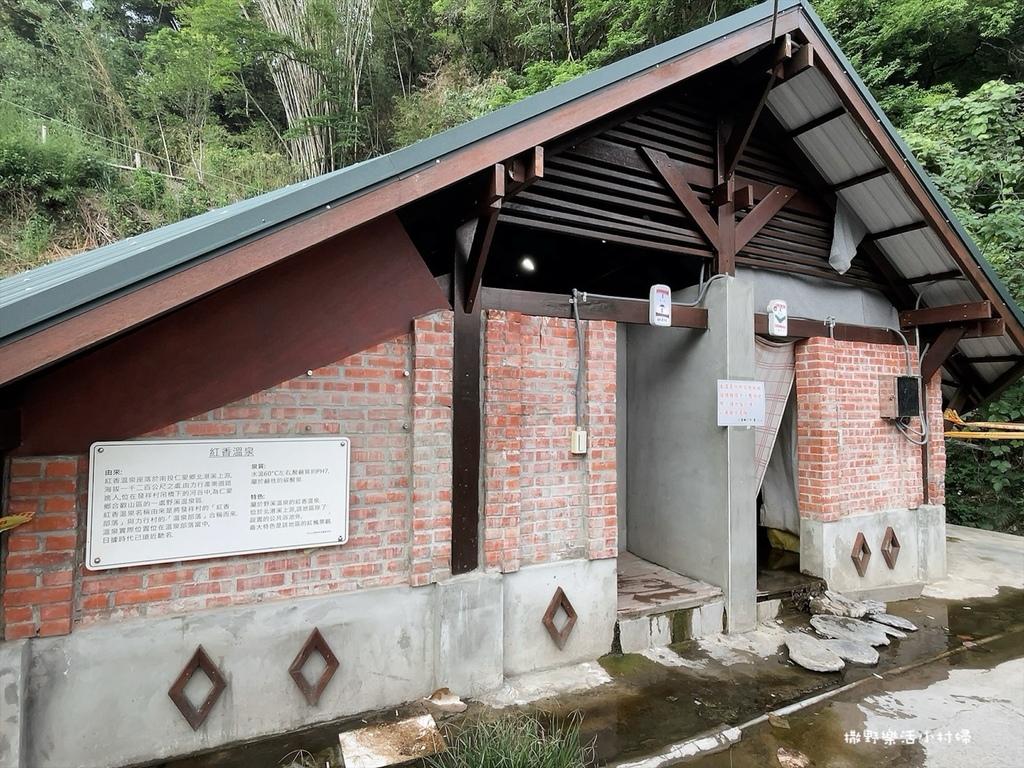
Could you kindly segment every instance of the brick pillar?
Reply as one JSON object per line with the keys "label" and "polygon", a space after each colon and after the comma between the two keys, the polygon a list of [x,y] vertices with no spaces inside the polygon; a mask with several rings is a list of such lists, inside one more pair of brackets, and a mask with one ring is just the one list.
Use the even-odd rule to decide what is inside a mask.
{"label": "brick pillar", "polygon": [[520,531],[522,498],[520,484],[524,406],[522,402],[523,378],[523,349],[525,329],[522,314],[513,312],[492,311],[487,312],[485,331],[484,364],[485,387],[484,410],[484,439],[485,447],[484,482],[484,566],[487,571],[516,572],[520,566]]}
{"label": "brick pillar", "polygon": [[444,311],[414,321],[412,350],[413,376],[413,461],[412,465],[413,501],[413,522],[410,584],[418,586],[442,580],[450,573],[451,561],[453,335],[452,312]]}
{"label": "brick pillar", "polygon": [[33,520],[8,532],[7,556],[3,564],[1,591],[5,638],[9,640],[37,636],[70,634],[73,617],[73,597],[78,537],[77,529],[80,495],[85,493],[86,458],[73,457],[17,458],[11,460],[9,467],[10,478],[5,513],[10,514],[34,514]]}
{"label": "brick pillar", "polygon": [[609,321],[587,321],[585,343],[587,352],[586,379],[589,449],[586,459],[588,499],[586,524],[587,554],[589,559],[615,558],[618,552],[616,429],[617,358],[616,323]]}
{"label": "brick pillar", "polygon": [[926,387],[927,415],[930,433],[927,451],[928,503],[938,505],[945,505],[945,482],[946,460],[941,384],[941,371],[938,371]]}
{"label": "brick pillar", "polygon": [[835,519],[839,514],[836,510],[839,479],[838,464],[839,447],[838,414],[836,410],[835,349],[833,340],[822,338],[811,338],[797,346],[795,357],[795,380],[798,414],[797,426],[798,442],[798,497],[801,516],[821,520]]}

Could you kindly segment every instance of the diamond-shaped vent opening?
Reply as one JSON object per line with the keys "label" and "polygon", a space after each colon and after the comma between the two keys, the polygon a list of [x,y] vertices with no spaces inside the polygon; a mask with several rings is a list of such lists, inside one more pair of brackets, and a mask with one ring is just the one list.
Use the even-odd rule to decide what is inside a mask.
{"label": "diamond-shaped vent opening", "polygon": [[[323,637],[318,628],[314,628],[290,666],[289,673],[310,706],[315,706],[340,665],[338,660]],[[318,653],[322,663],[319,667],[319,674],[314,683],[309,682],[302,670],[312,658],[314,652]]]}
{"label": "diamond-shaped vent opening", "polygon": [[863,533],[859,532],[856,537],[851,556],[853,562],[860,577],[865,575],[868,563],[871,556],[871,550],[867,543]]}
{"label": "diamond-shaped vent opening", "polygon": [[[193,730],[198,729],[205,721],[209,713],[227,686],[225,678],[201,645],[200,645],[168,691],[169,696]],[[195,673],[200,670],[204,673],[210,684],[202,703],[198,708],[194,706],[186,690]],[[195,683],[191,688],[195,689]]]}
{"label": "diamond-shaped vent opening", "polygon": [[[558,648],[562,651],[577,621],[577,614],[560,586],[555,592],[550,603],[543,616],[542,622]],[[559,630],[555,620],[564,622]],[[564,619],[560,614],[564,612]]]}
{"label": "diamond-shaped vent opening", "polygon": [[883,557],[887,565],[890,570],[894,569],[897,561],[900,550],[900,543],[892,527],[887,527],[882,541],[881,550]]}

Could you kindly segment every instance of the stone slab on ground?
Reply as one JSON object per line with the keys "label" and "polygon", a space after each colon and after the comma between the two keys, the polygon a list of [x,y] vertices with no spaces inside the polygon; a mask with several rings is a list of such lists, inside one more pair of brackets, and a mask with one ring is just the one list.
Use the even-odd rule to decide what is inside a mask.
{"label": "stone slab on ground", "polygon": [[793,662],[806,669],[817,672],[833,672],[842,670],[845,666],[845,662],[821,640],[809,634],[794,632],[786,636],[786,643],[790,657]]}
{"label": "stone slab on ground", "polygon": [[830,615],[843,617],[860,618],[866,615],[867,610],[861,602],[851,599],[827,589],[823,594],[812,598],[810,602],[810,611],[816,615]]}
{"label": "stone slab on ground", "polygon": [[435,754],[445,748],[445,744],[432,716],[428,714],[391,723],[373,725],[339,734],[339,741],[346,768],[384,768]]}
{"label": "stone slab on ground", "polygon": [[824,645],[841,658],[851,663],[872,666],[876,665],[879,660],[879,653],[871,646],[866,644],[843,639],[826,639],[821,641]]}
{"label": "stone slab on ground", "polygon": [[899,630],[912,632],[917,631],[917,626],[912,622],[902,617],[885,613],[870,614],[871,620],[880,624]]}
{"label": "stone slab on ground", "polygon": [[889,646],[889,639],[883,625],[856,619],[822,615],[811,617],[810,624],[818,634],[828,638],[849,640],[874,646]]}

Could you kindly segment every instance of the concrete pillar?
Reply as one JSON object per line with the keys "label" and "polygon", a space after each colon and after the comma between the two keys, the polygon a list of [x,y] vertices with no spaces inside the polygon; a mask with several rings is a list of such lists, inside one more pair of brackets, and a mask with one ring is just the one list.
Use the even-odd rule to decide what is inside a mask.
{"label": "concrete pillar", "polygon": [[754,379],[753,285],[733,277],[711,283],[704,303],[710,313],[708,331],[631,326],[628,331],[628,460],[627,509],[629,550],[639,556],[677,572],[721,587],[725,593],[726,630],[733,633],[756,628],[756,529],[754,455],[755,437],[753,428],[717,427],[717,379]]}

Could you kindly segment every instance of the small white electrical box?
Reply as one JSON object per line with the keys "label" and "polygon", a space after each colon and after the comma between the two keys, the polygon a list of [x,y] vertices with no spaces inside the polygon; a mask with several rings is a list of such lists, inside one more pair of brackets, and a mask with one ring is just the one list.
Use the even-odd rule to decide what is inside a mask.
{"label": "small white electrical box", "polygon": [[905,375],[897,376],[882,376],[879,380],[879,408],[881,418],[892,419],[919,417],[921,412],[921,380],[919,376]]}
{"label": "small white electrical box", "polygon": [[650,287],[649,302],[649,325],[668,328],[672,323],[672,300],[670,287],[662,284],[657,284]]}
{"label": "small white electrical box", "polygon": [[586,430],[579,428],[575,428],[571,434],[571,440],[570,453],[576,455],[582,455],[587,453],[587,434]]}
{"label": "small white electrical box", "polygon": [[788,336],[788,306],[786,300],[776,299],[769,302],[767,308],[768,332],[769,336],[782,337]]}

